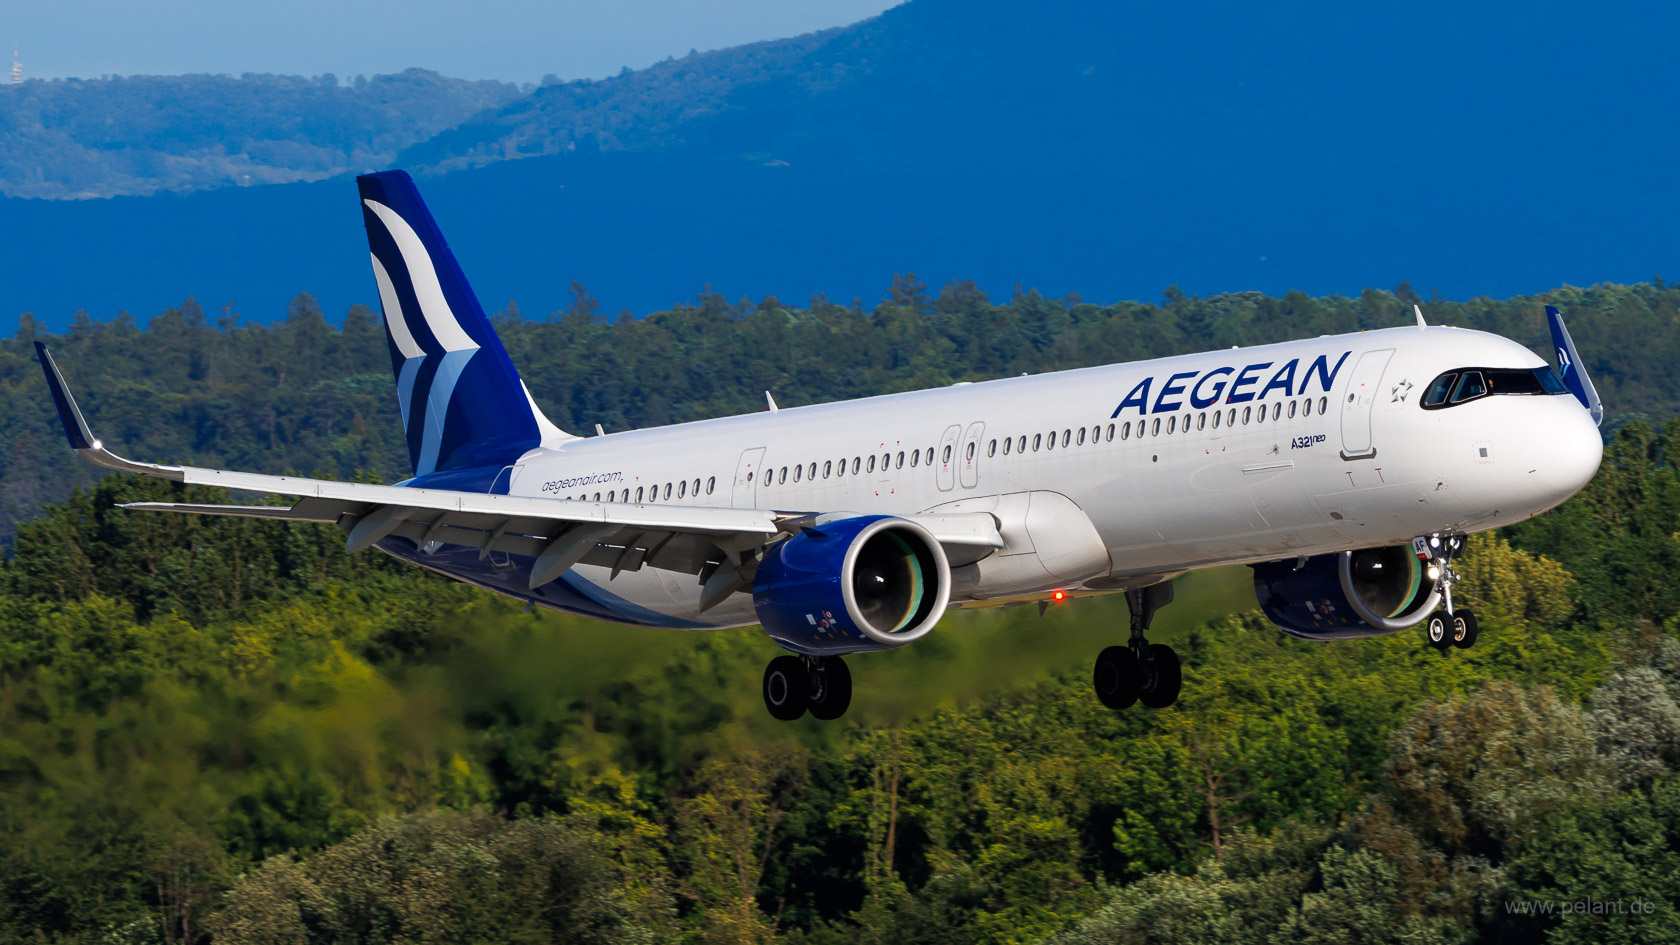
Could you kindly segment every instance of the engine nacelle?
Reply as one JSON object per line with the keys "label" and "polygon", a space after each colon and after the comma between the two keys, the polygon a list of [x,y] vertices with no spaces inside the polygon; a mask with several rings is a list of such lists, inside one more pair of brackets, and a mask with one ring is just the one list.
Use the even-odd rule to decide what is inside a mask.
{"label": "engine nacelle", "polygon": [[1420,623],[1439,605],[1440,595],[1427,572],[1428,565],[1415,556],[1409,546],[1400,545],[1313,556],[1298,567],[1293,559],[1254,565],[1254,583],[1258,601],[1267,618],[1291,635],[1314,640],[1357,638],[1391,633]]}
{"label": "engine nacelle", "polygon": [[854,653],[896,647],[923,637],[944,614],[950,593],[950,569],[942,547],[924,528],[909,520],[887,516],[860,516],[827,523],[773,545],[759,565],[753,583],[754,608],[766,632],[786,648],[809,655]]}

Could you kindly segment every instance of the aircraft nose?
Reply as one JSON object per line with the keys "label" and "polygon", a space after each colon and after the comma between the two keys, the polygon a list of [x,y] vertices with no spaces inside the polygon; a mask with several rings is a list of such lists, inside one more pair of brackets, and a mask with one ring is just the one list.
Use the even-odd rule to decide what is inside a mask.
{"label": "aircraft nose", "polygon": [[1540,473],[1550,494],[1559,499],[1567,498],[1582,489],[1595,475],[1602,459],[1603,443],[1599,429],[1586,410],[1581,408],[1570,398],[1567,406],[1550,430],[1540,466]]}

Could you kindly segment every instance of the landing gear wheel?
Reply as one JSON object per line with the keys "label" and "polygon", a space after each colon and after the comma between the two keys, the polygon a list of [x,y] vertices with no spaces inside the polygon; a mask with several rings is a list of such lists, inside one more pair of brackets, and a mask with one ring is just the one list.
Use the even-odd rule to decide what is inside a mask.
{"label": "landing gear wheel", "polygon": [[1455,611],[1450,629],[1452,646],[1463,649],[1467,649],[1474,645],[1478,634],[1477,620],[1470,609],[1460,608]]}
{"label": "landing gear wheel", "polygon": [[1111,646],[1104,649],[1096,660],[1093,682],[1098,699],[1108,708],[1118,710],[1129,708],[1137,701],[1141,684],[1142,670],[1134,653],[1127,646]]}
{"label": "landing gear wheel", "polygon": [[1154,677],[1148,680],[1140,693],[1139,699],[1148,708],[1164,708],[1173,704],[1180,692],[1182,680],[1180,662],[1174,650],[1169,646],[1159,643],[1148,646],[1153,670],[1152,675],[1146,668],[1145,675]]}
{"label": "landing gear wheel", "polygon": [[1443,609],[1431,614],[1426,624],[1426,636],[1430,645],[1439,650],[1445,650],[1453,646],[1454,625],[1453,618],[1447,614]]}
{"label": "landing gear wheel", "polygon": [[805,714],[809,700],[809,673],[803,661],[798,656],[784,655],[772,659],[766,669],[763,679],[763,695],[766,707],[773,718],[784,721],[796,720]]}
{"label": "landing gear wheel", "polygon": [[852,693],[852,682],[848,667],[840,656],[821,657],[819,670],[811,675],[816,684],[812,686],[809,698],[809,711],[814,718],[827,721],[840,718],[848,708]]}

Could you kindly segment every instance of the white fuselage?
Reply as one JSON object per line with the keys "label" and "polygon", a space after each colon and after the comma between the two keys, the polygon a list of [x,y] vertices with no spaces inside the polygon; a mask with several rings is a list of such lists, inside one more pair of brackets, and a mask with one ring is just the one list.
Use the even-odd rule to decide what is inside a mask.
{"label": "white fuselage", "polygon": [[[1138,587],[1184,571],[1398,543],[1432,531],[1481,531],[1520,520],[1563,502],[1592,478],[1602,453],[1598,429],[1579,403],[1569,395],[1494,396],[1434,411],[1419,407],[1427,386],[1439,373],[1456,368],[1538,368],[1545,363],[1525,347],[1494,334],[1444,327],[1407,327],[982,382],[570,440],[556,448],[533,450],[508,472],[510,495],[573,500],[899,514],[980,510],[996,516],[1007,546],[979,561],[953,561],[953,607]],[[756,623],[750,594],[740,593],[702,614],[694,578],[650,568],[612,577],[609,595],[692,626],[733,626]],[[582,566],[577,576],[605,590],[608,569]]]}

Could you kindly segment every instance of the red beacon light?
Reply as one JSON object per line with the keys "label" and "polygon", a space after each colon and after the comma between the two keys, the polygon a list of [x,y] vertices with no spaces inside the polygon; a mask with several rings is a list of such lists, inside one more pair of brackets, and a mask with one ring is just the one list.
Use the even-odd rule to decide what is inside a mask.
{"label": "red beacon light", "polygon": [[1062,590],[1055,590],[1052,596],[1054,601],[1061,602],[1066,598],[1066,593]]}

